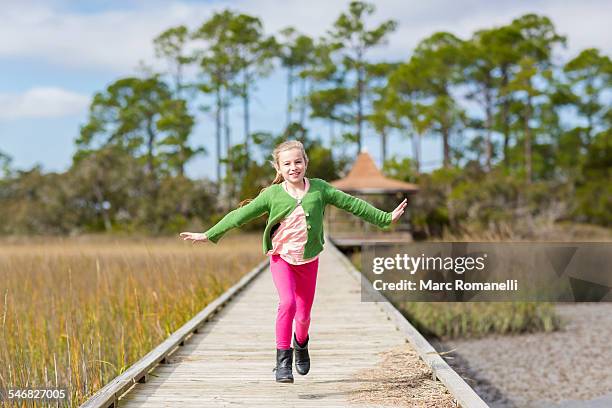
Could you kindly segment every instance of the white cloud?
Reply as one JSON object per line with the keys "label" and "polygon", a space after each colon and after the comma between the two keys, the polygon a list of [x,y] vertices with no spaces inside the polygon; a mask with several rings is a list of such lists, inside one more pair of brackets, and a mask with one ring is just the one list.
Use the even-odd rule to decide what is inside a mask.
{"label": "white cloud", "polygon": [[0,120],[8,120],[30,118],[51,118],[79,114],[85,111],[90,101],[89,97],[60,88],[54,87],[38,87],[32,88],[21,94],[16,94],[0,93]]}
{"label": "white cloud", "polygon": [[19,58],[32,58],[68,68],[90,69],[123,73],[136,67],[139,61],[153,62],[153,38],[165,29],[177,24],[188,22],[203,21],[210,7],[190,6],[179,3],[170,3],[164,6],[152,7],[145,5],[139,9],[135,9],[80,13],[63,11],[42,3],[26,3],[11,2],[3,7],[3,23],[0,27],[0,38],[9,38],[13,40],[0,42],[0,57]]}
{"label": "white cloud", "polygon": [[550,17],[558,33],[568,36],[567,50],[557,50],[564,60],[576,56],[581,50],[591,47],[598,48],[608,55],[612,54],[612,44],[609,40],[611,33],[607,17],[612,15],[612,2],[604,0],[568,1],[545,0],[525,1],[500,1],[466,0],[457,2],[441,0],[414,3],[400,0],[388,0],[384,2],[377,2],[379,20],[392,18],[399,22],[398,30],[389,37],[389,47],[375,50],[376,57],[400,56],[402,60],[410,54],[419,41],[438,31],[450,32],[465,40],[478,30],[508,24],[514,19],[529,13],[533,13]]}
{"label": "white cloud", "polygon": [[[0,27],[0,37],[13,40],[0,42],[0,57],[25,58],[52,63],[69,68],[105,70],[123,74],[133,70],[141,60],[150,64],[154,62],[152,39],[166,28],[179,24],[195,27],[207,19],[213,12],[227,7],[261,17],[268,32],[276,32],[289,24],[310,35],[323,35],[341,11],[346,10],[348,1],[313,0],[306,1],[300,0],[260,0],[222,1],[201,3],[174,1],[146,1],[130,3],[130,8],[108,5],[104,11],[70,11],[69,2],[15,1],[3,1],[3,23]],[[465,38],[475,30],[509,22],[524,13],[534,12],[550,16],[560,32],[569,36],[569,54],[574,55],[581,49],[594,46],[609,54],[612,50],[607,18],[612,12],[612,2],[604,0],[558,1],[551,0],[492,2],[483,0],[447,1],[385,0],[375,2],[377,9],[372,24],[391,18],[399,21],[399,30],[390,37],[389,47],[382,47],[373,52],[373,56],[394,59],[406,59],[418,41],[438,30],[446,30]]]}

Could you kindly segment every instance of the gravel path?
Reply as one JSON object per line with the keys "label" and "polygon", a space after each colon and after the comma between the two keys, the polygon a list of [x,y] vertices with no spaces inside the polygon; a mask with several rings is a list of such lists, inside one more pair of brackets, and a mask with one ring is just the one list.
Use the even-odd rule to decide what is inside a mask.
{"label": "gravel path", "polygon": [[581,304],[560,304],[556,306],[558,314],[567,322],[563,331],[511,336],[495,336],[473,340],[448,341],[442,344],[431,342],[438,351],[456,350],[447,361],[476,391],[491,407],[500,408],[589,408],[612,407],[612,303],[585,303]]}

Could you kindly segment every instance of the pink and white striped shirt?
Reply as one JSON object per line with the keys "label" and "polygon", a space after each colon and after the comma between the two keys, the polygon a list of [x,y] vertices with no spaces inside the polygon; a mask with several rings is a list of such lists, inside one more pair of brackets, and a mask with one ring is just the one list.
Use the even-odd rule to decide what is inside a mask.
{"label": "pink and white striped shirt", "polygon": [[[272,236],[272,249],[268,251],[267,255],[278,255],[287,262],[294,265],[299,265],[314,261],[318,256],[307,259],[303,259],[304,250],[308,237],[307,223],[304,210],[299,203],[294,210],[285,218],[281,221],[279,226]],[[307,178],[304,178],[305,182],[305,189],[304,196],[308,191],[310,184]],[[281,186],[291,195],[287,189],[284,182]]]}

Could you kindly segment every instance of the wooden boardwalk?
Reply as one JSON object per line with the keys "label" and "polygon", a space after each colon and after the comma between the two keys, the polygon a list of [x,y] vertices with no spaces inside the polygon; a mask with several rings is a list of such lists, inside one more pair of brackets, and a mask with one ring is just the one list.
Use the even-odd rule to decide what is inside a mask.
{"label": "wooden boardwalk", "polygon": [[[275,363],[275,319],[278,300],[269,269],[264,271],[169,358],[167,363],[158,365],[144,383],[138,383],[118,401],[118,407],[222,407],[239,406],[292,407],[340,407],[353,406],[349,399],[353,389],[373,380],[358,376],[360,370],[374,368],[381,360],[380,353],[400,346],[409,347],[406,338],[379,304],[360,301],[360,284],[350,272],[340,254],[334,247],[325,249],[321,256],[310,334],[311,372],[306,376],[299,376],[294,369],[295,384],[280,384],[275,382],[273,370]],[[369,405],[361,403],[355,406],[392,406],[378,403]]]}

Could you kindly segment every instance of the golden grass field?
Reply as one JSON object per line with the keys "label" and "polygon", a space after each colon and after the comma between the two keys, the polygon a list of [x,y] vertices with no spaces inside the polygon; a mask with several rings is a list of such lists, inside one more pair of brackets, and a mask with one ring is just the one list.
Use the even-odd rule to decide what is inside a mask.
{"label": "golden grass field", "polygon": [[[78,406],[105,384],[124,371],[265,259],[262,253],[260,233],[243,234],[229,233],[219,244],[192,244],[173,237],[164,238],[97,236],[66,238],[25,237],[0,239],[0,393],[9,388],[67,388],[70,400],[58,406]],[[551,304],[470,303],[452,304],[413,303],[396,305],[423,333],[443,337],[481,336],[490,333],[518,333],[526,331],[555,330],[560,324]],[[554,235],[581,241],[597,236],[601,240],[610,240],[609,230],[581,229]],[[511,239],[505,236],[484,237],[480,236],[445,237],[449,240],[493,241]],[[358,265],[361,259],[357,252],[351,258]]]}
{"label": "golden grass field", "polygon": [[101,387],[151,350],[264,259],[260,234],[227,235],[219,244],[192,244],[176,238],[125,238],[103,237],[1,239],[0,247],[0,389],[62,387],[69,390],[70,400],[63,406],[77,406]]}

